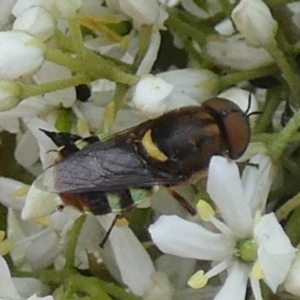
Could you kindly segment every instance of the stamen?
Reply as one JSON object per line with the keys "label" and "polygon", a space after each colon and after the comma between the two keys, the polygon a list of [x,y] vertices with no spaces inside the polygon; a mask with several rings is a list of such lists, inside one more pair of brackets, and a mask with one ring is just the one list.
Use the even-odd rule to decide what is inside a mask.
{"label": "stamen", "polygon": [[196,206],[198,211],[198,213],[203,221],[210,221],[211,219],[215,214],[214,210],[213,209],[208,203],[203,200],[199,200]]}
{"label": "stamen", "polygon": [[258,260],[256,260],[252,268],[251,273],[253,277],[254,278],[258,280],[262,279],[264,278],[264,274],[260,264]]}
{"label": "stamen", "polygon": [[22,197],[26,195],[27,195],[28,192],[30,187],[27,185],[25,185],[20,188],[11,193],[11,195],[9,196],[14,197]]}
{"label": "stamen", "polygon": [[190,279],[189,278],[188,285],[194,289],[200,289],[204,287],[207,283],[209,278],[206,275],[203,270],[199,270],[201,271],[197,271]]}

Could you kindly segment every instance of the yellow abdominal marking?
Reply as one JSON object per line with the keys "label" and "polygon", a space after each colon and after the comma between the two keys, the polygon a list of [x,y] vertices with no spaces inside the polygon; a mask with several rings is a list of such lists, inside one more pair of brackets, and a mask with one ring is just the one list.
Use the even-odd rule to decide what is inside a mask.
{"label": "yellow abdominal marking", "polygon": [[166,161],[168,158],[154,143],[151,136],[151,129],[144,134],[144,135],[142,139],[142,144],[147,152],[147,153],[149,156],[162,162]]}

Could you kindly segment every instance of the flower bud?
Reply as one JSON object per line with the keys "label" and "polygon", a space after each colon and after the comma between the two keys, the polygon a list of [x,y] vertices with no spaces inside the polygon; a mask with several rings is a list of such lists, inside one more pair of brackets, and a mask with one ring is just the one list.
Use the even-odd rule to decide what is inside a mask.
{"label": "flower bud", "polygon": [[30,35],[24,32],[18,31],[11,31],[7,32],[0,32],[0,79],[16,79],[22,76],[27,75],[35,71],[40,67],[44,60],[45,46],[43,42],[38,39],[34,38]]}
{"label": "flower bud", "polygon": [[235,8],[232,13],[232,19],[235,25],[240,32],[245,38],[248,43],[253,46],[258,47],[266,47],[270,41],[275,36],[277,29],[277,22],[273,18],[271,13],[267,5],[263,1],[259,0],[241,0],[239,4]]}
{"label": "flower bud", "polygon": [[18,16],[13,25],[13,30],[21,30],[25,31],[29,33],[35,37],[40,39],[44,41],[48,39],[53,35],[55,30],[56,20],[53,15],[43,8],[38,6],[36,6],[26,10],[22,15]]}
{"label": "flower bud", "polygon": [[132,102],[133,106],[138,110],[140,114],[145,116],[151,118],[158,116],[164,113],[167,109],[168,102],[167,99],[173,89],[173,86],[162,79],[151,75],[150,75],[143,78],[139,81],[135,87],[133,95]]}
{"label": "flower bud", "polygon": [[205,48],[207,54],[216,65],[222,68],[229,68],[233,70],[247,70],[251,69],[265,66],[273,63],[273,60],[269,53],[263,48],[256,48],[248,46],[245,40],[239,34],[229,37],[225,37],[218,35],[212,36],[208,41]]}
{"label": "flower bud", "polygon": [[20,86],[16,83],[12,81],[4,80],[0,80],[0,111],[4,111],[9,110],[13,108],[18,104],[20,100],[19,98],[21,91]]}

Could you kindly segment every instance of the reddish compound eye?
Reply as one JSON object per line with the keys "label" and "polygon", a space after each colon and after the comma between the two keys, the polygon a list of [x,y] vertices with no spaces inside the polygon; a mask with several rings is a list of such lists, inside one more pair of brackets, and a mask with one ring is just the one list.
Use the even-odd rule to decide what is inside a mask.
{"label": "reddish compound eye", "polygon": [[249,143],[250,139],[250,126],[249,121],[247,116],[240,108],[240,107],[231,101],[221,98],[213,98],[204,102],[203,106],[210,110],[214,116],[219,127],[224,137],[228,144],[228,154],[231,159],[238,159],[245,151]]}

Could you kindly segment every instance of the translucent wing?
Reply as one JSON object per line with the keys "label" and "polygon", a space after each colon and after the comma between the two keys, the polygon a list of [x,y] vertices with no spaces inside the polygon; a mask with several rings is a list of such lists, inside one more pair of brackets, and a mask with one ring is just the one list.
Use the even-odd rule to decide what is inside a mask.
{"label": "translucent wing", "polygon": [[150,187],[156,184],[161,184],[170,185],[177,184],[181,181],[178,177],[178,183],[174,176],[160,170],[154,169],[147,165],[141,156],[136,153],[121,149],[117,147],[113,148],[105,149],[102,144],[96,143],[68,157],[55,165],[44,171],[40,177],[35,181],[35,185],[40,189],[56,193],[71,192],[76,193],[80,192],[103,191],[105,192],[118,190],[131,187]]}

